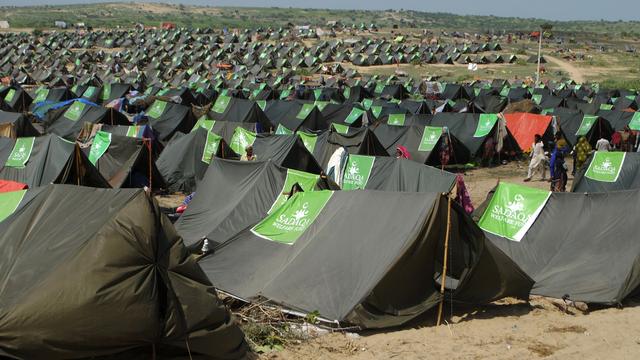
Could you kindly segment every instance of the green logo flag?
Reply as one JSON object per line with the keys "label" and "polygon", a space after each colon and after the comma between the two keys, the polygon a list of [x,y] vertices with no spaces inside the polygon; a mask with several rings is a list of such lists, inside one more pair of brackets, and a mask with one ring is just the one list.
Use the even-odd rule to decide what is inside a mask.
{"label": "green logo flag", "polygon": [[132,125],[134,126],[128,126],[126,136],[129,137],[137,138],[140,127],[141,126]]}
{"label": "green logo flag", "polygon": [[170,88],[164,88],[157,92],[156,96],[163,96],[167,94],[170,90]]}
{"label": "green logo flag", "polygon": [[540,104],[542,100],[542,95],[540,94],[535,94],[537,95],[532,95],[532,99],[535,104],[540,105]]}
{"label": "green logo flag", "polygon": [[215,124],[215,120],[211,120],[206,118],[206,115],[204,115],[199,118],[191,131],[191,132],[195,131],[199,128],[201,127],[206,129],[206,130],[210,132],[213,128]]}
{"label": "green logo flag", "polygon": [[374,93],[377,94],[381,94],[383,91],[386,85],[383,83],[378,82],[375,87]]}
{"label": "green logo flag", "polygon": [[521,241],[526,233],[535,221],[547,202],[551,192],[519,185],[507,183],[500,183],[497,188],[485,212],[482,216],[479,222],[479,226],[484,230],[488,232],[517,242]]}
{"label": "green logo flag", "polygon": [[371,110],[373,115],[377,118],[379,118],[383,108],[382,106],[371,106],[370,109]]}
{"label": "green logo flag", "polygon": [[328,101],[315,101],[314,104],[318,109],[318,110],[322,112],[324,109],[329,103]]}
{"label": "green logo flag", "polygon": [[364,189],[369,179],[373,165],[374,165],[375,157],[362,155],[349,155],[342,181],[342,189],[345,190]]}
{"label": "green logo flag", "polygon": [[217,99],[212,109],[212,111],[216,112],[217,113],[224,113],[226,110],[230,102],[231,98],[231,97],[223,95],[222,95],[217,98]]}
{"label": "green logo flag", "polygon": [[73,121],[78,121],[80,118],[86,106],[86,104],[82,102],[78,101],[76,101],[72,103],[72,104],[65,112],[63,115],[66,118]]}
{"label": "green logo flag", "polygon": [[88,158],[91,163],[95,165],[97,161],[101,158],[108,149],[110,145],[111,141],[111,133],[104,132],[102,131],[98,131],[95,136],[93,140]]}
{"label": "green logo flag", "polygon": [[147,115],[152,118],[157,119],[161,117],[165,110],[168,103],[160,100],[155,100],[151,107],[147,110]]}
{"label": "green logo flag", "polygon": [[431,152],[434,148],[438,142],[442,134],[442,127],[425,126],[419,147],[418,146],[418,151],[425,152]]}
{"label": "green logo flag", "polygon": [[301,139],[304,145],[307,149],[309,152],[313,153],[317,140],[317,135],[303,132],[298,132],[297,134]]}
{"label": "green logo flag", "polygon": [[355,107],[353,107],[351,111],[344,121],[348,124],[352,124],[366,111]]}
{"label": "green logo flag", "polygon": [[575,135],[578,136],[583,136],[587,134],[591,129],[595,123],[598,117],[597,116],[589,115],[584,115],[579,128],[578,129]]}
{"label": "green logo flag", "polygon": [[93,86],[89,86],[84,92],[82,96],[84,98],[88,98],[92,97],[97,89],[97,88]]}
{"label": "green logo flag", "polygon": [[322,93],[322,89],[314,89],[314,99],[317,100],[321,97]]}
{"label": "green logo flag", "polygon": [[285,99],[290,96],[291,91],[287,89],[283,90],[282,91],[279,98],[281,99]]}
{"label": "green logo flag", "polygon": [[0,193],[0,222],[4,221],[8,217],[15,212],[17,208],[26,194],[27,190],[21,190],[19,191],[14,191],[10,192]]}
{"label": "green logo flag", "polygon": [[343,91],[343,95],[345,99],[349,99],[350,97],[351,88],[349,87],[345,87]]}
{"label": "green logo flag", "polygon": [[222,138],[219,136],[209,131],[207,132],[206,143],[202,155],[202,161],[209,165],[213,157],[217,152],[220,142]]}
{"label": "green logo flag", "polygon": [[314,104],[303,104],[303,105],[300,110],[296,116],[297,119],[303,120],[307,118],[307,117],[312,111],[314,107]]}
{"label": "green logo flag", "polygon": [[285,127],[280,124],[278,124],[275,134],[278,135],[289,135],[293,134],[293,131]]}
{"label": "green logo flag", "polygon": [[45,88],[40,88],[36,93],[36,98],[34,99],[34,103],[37,103],[42,102],[46,100],[49,93],[49,90]]}
{"label": "green logo flag", "polygon": [[29,159],[34,145],[35,137],[24,137],[20,138],[17,138],[13,148],[4,166],[10,167],[19,168],[24,168],[26,164]]}
{"label": "green logo flag", "polygon": [[491,131],[495,125],[498,119],[497,114],[480,114],[479,120],[473,137],[484,137],[488,135]]}
{"label": "green logo flag", "polygon": [[256,101],[257,105],[261,108],[260,109],[264,111],[266,107],[267,102],[265,101],[267,100],[258,100]]}
{"label": "green logo flag", "polygon": [[112,90],[111,84],[105,84],[103,87],[102,91],[101,100],[108,100],[111,96],[111,88]]}
{"label": "green logo flag", "polygon": [[349,128],[350,127],[345,125],[333,123],[331,124],[335,131],[342,134],[348,134]]}
{"label": "green logo flag", "polygon": [[388,120],[387,124],[390,125],[398,126],[402,126],[405,124],[405,120],[406,118],[405,114],[390,114],[388,118]]}
{"label": "green logo flag", "polygon": [[312,224],[333,195],[333,191],[314,191],[310,192],[301,192],[297,193],[251,229],[252,234],[264,239],[289,245],[293,245],[307,229]]}
{"label": "green logo flag", "polygon": [[629,126],[630,129],[638,131],[639,129],[640,131],[640,112],[635,112],[628,126]]}
{"label": "green logo flag", "polygon": [[269,214],[276,209],[286,202],[290,194],[284,194],[290,192],[294,184],[298,183],[303,190],[303,191],[308,192],[314,191],[317,183],[320,177],[319,175],[309,173],[291,169],[287,169],[287,173],[283,187],[280,194],[268,212]]}
{"label": "green logo flag", "polygon": [[16,92],[16,90],[14,89],[10,89],[5,96],[4,100],[7,102],[12,102],[13,98],[14,99]]}
{"label": "green logo flag", "polygon": [[246,154],[246,147],[253,144],[256,138],[256,134],[245,129],[240,127],[236,127],[232,136],[230,146],[232,150],[238,154],[242,155]]}
{"label": "green logo flag", "polygon": [[620,173],[621,169],[623,165],[626,153],[624,152],[595,152],[591,162],[585,174],[585,177],[594,180],[602,182],[616,182]]}
{"label": "green logo flag", "polygon": [[363,107],[368,110],[372,107],[373,103],[373,100],[368,98],[367,99],[363,99],[362,104]]}
{"label": "green logo flag", "polygon": [[613,105],[611,104],[601,104],[600,106],[600,110],[611,110],[613,109]]}

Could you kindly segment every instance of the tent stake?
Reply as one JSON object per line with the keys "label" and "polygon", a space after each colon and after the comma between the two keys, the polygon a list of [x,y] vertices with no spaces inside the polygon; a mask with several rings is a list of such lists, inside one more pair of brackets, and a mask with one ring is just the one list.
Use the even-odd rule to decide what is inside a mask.
{"label": "tent stake", "polygon": [[451,198],[452,197],[448,196],[447,209],[447,225],[445,239],[443,259],[443,268],[441,276],[441,285],[440,289],[441,299],[439,305],[438,311],[437,326],[441,325],[442,314],[444,299],[445,285],[446,281],[448,245],[450,235],[451,205]]}

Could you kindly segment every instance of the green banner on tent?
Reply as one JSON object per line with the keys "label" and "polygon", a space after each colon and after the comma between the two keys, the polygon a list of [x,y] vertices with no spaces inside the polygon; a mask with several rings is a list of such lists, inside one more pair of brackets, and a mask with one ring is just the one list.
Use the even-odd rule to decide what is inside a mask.
{"label": "green banner on tent", "polygon": [[212,109],[212,111],[216,112],[217,113],[224,113],[226,110],[231,100],[231,97],[223,95],[222,95],[217,98],[217,99]]}
{"label": "green banner on tent", "polygon": [[288,98],[291,92],[290,90],[286,89],[284,90],[282,90],[279,98],[281,99],[285,99]]}
{"label": "green banner on tent", "polygon": [[542,110],[541,115],[546,115],[554,112],[554,109],[553,108],[550,108]]}
{"label": "green banner on tent", "polygon": [[29,159],[34,145],[35,137],[20,137],[22,138],[17,138],[12,151],[6,161],[5,166],[9,167],[20,168],[24,168]]}
{"label": "green banner on tent", "polygon": [[626,153],[624,152],[600,152],[595,152],[587,170],[584,176],[590,179],[602,182],[616,182],[619,176],[622,166],[623,166]]}
{"label": "green banner on tent", "polygon": [[206,143],[204,147],[201,160],[209,165],[213,157],[217,153],[220,142],[222,138],[216,134],[209,131],[208,130],[206,139]]}
{"label": "green banner on tent", "polygon": [[526,233],[535,221],[547,202],[551,192],[519,185],[507,183],[500,183],[497,188],[478,224],[484,230],[490,233],[518,242],[522,240]]}
{"label": "green banner on tent", "polygon": [[351,92],[351,88],[349,87],[345,87],[343,91],[343,96],[345,99],[349,99],[350,97]]}
{"label": "green banner on tent", "polygon": [[101,100],[108,100],[111,96],[111,92],[112,88],[111,84],[104,84],[102,89]]}
{"label": "green banner on tent", "polygon": [[275,134],[278,135],[289,135],[293,134],[293,131],[285,127],[280,124],[278,124]]}
{"label": "green banner on tent", "polygon": [[405,114],[390,114],[388,118],[387,124],[389,125],[400,126],[404,126],[406,117]]}
{"label": "green banner on tent", "polygon": [[264,239],[289,245],[293,245],[307,229],[312,224],[333,195],[333,191],[313,191],[309,192],[301,192],[297,193],[251,229],[252,234]]}
{"label": "green banner on tent", "polygon": [[307,118],[307,117],[312,111],[314,107],[314,104],[306,103],[307,104],[303,104],[303,105],[296,116],[297,119],[303,120]]}
{"label": "green banner on tent", "polygon": [[210,132],[213,128],[215,124],[216,120],[211,120],[206,118],[206,115],[204,115],[199,118],[194,126],[191,131],[191,132],[195,131],[199,128],[201,127],[205,129]]}
{"label": "green banner on tent", "polygon": [[598,118],[597,116],[589,115],[584,115],[580,125],[575,135],[578,136],[583,136],[587,135],[595,123]]}
{"label": "green banner on tent", "polygon": [[156,96],[165,96],[170,90],[170,88],[164,88],[160,90],[156,93]]}
{"label": "green banner on tent", "polygon": [[16,92],[16,90],[12,88],[12,89],[9,90],[5,96],[4,99],[6,102],[12,102],[15,96]]}
{"label": "green banner on tent", "polygon": [[298,132],[297,134],[301,139],[304,145],[307,149],[309,152],[313,153],[317,140],[318,135],[302,132]]}
{"label": "green banner on tent", "polygon": [[147,116],[156,119],[160,118],[165,111],[165,110],[167,106],[167,102],[159,100],[155,100],[154,102],[148,110],[147,112]]}
{"label": "green banner on tent", "polygon": [[94,95],[97,88],[93,86],[89,86],[84,92],[82,95],[83,98],[90,98]]}
{"label": "green banner on tent", "polygon": [[355,107],[353,107],[351,111],[344,121],[344,122],[348,124],[352,124],[366,111]]}
{"label": "green banner on tent", "polygon": [[342,189],[345,190],[364,189],[368,182],[375,159],[375,156],[355,155],[349,155],[344,173],[343,172]]}
{"label": "green banner on tent", "polygon": [[267,102],[265,101],[267,100],[256,100],[257,105],[261,108],[260,109],[264,111],[266,107]]}
{"label": "green banner on tent", "polygon": [[374,92],[377,95],[382,93],[386,85],[384,83],[378,82],[375,87]]}
{"label": "green banner on tent", "polygon": [[15,212],[25,195],[28,190],[19,190],[10,192],[0,193],[0,222],[4,221],[8,217]]}
{"label": "green banner on tent", "polygon": [[76,101],[72,103],[72,104],[65,112],[63,115],[66,118],[73,121],[78,121],[80,118],[84,109],[85,109],[86,105],[85,103],[78,101]]}
{"label": "green banner on tent", "polygon": [[431,152],[434,148],[438,142],[442,134],[442,127],[425,126],[424,129],[419,147],[418,146],[418,151],[425,152]]}
{"label": "green banner on tent", "polygon": [[88,157],[90,162],[95,165],[97,161],[101,158],[108,149],[110,145],[111,141],[111,133],[106,132],[102,131],[98,131],[95,136],[91,145],[90,152]]}
{"label": "green banner on tent", "polygon": [[268,215],[287,201],[290,196],[290,192],[294,184],[298,183],[304,192],[314,191],[317,183],[320,177],[319,175],[291,169],[287,169],[287,173],[283,187],[279,195],[268,212]]}
{"label": "green banner on tent", "polygon": [[600,106],[600,110],[611,110],[613,109],[613,105],[611,104],[601,104]]}
{"label": "green banner on tent", "polygon": [[373,104],[373,100],[368,98],[367,99],[363,99],[362,102],[361,101],[363,107],[367,110],[371,109],[371,108]]}
{"label": "green banner on tent", "polygon": [[326,101],[315,101],[314,104],[318,109],[318,110],[322,112],[324,109],[330,102]]}
{"label": "green banner on tent", "polygon": [[138,137],[138,133],[140,126],[134,125],[132,126],[128,126],[126,134],[127,137],[137,138]]}
{"label": "green banner on tent", "polygon": [[634,112],[631,120],[629,124],[628,125],[631,130],[635,130],[636,131],[640,130],[640,112]]}
{"label": "green banner on tent", "polygon": [[49,90],[45,88],[41,88],[36,92],[36,96],[34,100],[34,103],[37,103],[42,102],[46,100],[49,93]]}
{"label": "green banner on tent", "polygon": [[377,118],[379,118],[383,108],[382,106],[371,106],[370,109],[373,115]]}
{"label": "green banner on tent", "polygon": [[349,128],[349,126],[340,124],[332,123],[332,127],[334,128],[336,132],[343,134],[348,134]]}
{"label": "green banner on tent", "polygon": [[322,94],[322,89],[318,88],[320,89],[314,89],[313,94],[314,92],[314,99],[316,100],[320,99],[320,98]]}
{"label": "green banner on tent", "polygon": [[256,138],[256,134],[245,129],[237,126],[231,139],[230,146],[233,151],[240,155],[246,155],[246,147],[253,144]]}
{"label": "green banner on tent", "polygon": [[540,104],[542,100],[542,95],[540,94],[534,94],[536,95],[532,95],[532,100],[535,104],[540,105]]}
{"label": "green banner on tent", "polygon": [[484,137],[488,135],[494,127],[498,119],[497,114],[480,114],[478,124],[473,137]]}
{"label": "green banner on tent", "polygon": [[507,97],[510,92],[511,88],[507,86],[504,86],[501,91],[499,95],[503,97]]}

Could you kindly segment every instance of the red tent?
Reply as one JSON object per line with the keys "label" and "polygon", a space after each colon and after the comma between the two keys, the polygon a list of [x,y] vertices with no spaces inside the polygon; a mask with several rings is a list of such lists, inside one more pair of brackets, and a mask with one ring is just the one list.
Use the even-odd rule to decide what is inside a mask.
{"label": "red tent", "polygon": [[25,184],[17,182],[5,180],[0,180],[0,193],[15,191],[26,189],[29,187]]}
{"label": "red tent", "polygon": [[544,136],[547,131],[548,130],[552,120],[552,116],[541,115],[526,113],[513,113],[504,115],[507,127],[522,150],[526,152],[531,152],[531,146],[534,141],[534,135],[537,134]]}

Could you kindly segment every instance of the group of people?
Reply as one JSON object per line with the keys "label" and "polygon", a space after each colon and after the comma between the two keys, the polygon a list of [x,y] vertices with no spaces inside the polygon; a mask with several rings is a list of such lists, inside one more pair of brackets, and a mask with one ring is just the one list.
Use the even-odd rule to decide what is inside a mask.
{"label": "group of people", "polygon": [[[526,182],[530,181],[535,173],[542,172],[542,181],[546,181],[546,171],[548,166],[550,173],[550,184],[551,191],[565,191],[568,178],[567,172],[568,168],[565,161],[565,157],[569,154],[569,148],[567,143],[559,131],[554,137],[553,149],[549,157],[545,150],[542,135],[538,134],[534,135],[534,142],[532,145],[531,158],[528,170],[527,177],[523,180]],[[581,137],[576,147],[582,146],[586,143],[588,145],[585,138]],[[588,154],[583,156],[585,161]]]}

